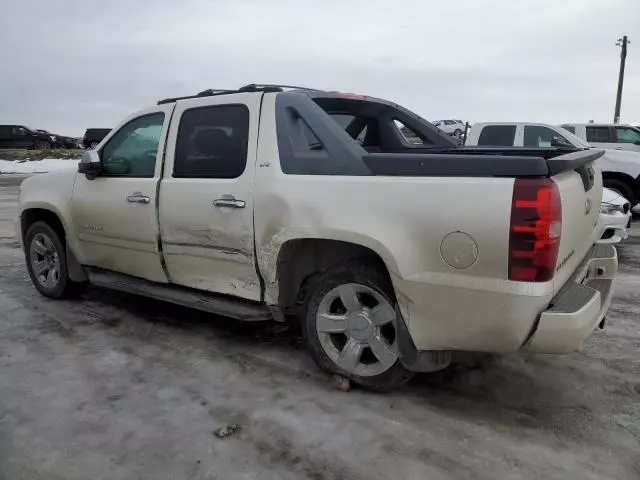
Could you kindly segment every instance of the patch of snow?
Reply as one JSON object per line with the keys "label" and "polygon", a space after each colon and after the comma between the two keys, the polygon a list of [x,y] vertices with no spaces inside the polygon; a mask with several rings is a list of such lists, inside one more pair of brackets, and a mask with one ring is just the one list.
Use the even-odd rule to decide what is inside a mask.
{"label": "patch of snow", "polygon": [[0,160],[0,174],[19,174],[42,173],[51,172],[49,171],[71,168],[76,168],[79,160],[67,159],[46,158],[41,160],[33,161],[18,162],[16,161]]}

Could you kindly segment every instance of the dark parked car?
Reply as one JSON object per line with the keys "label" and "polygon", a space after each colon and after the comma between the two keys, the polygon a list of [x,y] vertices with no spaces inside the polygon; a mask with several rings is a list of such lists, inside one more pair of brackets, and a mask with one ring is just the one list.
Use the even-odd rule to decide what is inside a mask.
{"label": "dark parked car", "polygon": [[90,128],[86,130],[83,140],[83,146],[86,148],[95,148],[107,135],[111,130],[106,128]]}
{"label": "dark parked car", "polygon": [[76,139],[71,137],[58,135],[57,134],[53,134],[46,130],[38,129],[36,132],[44,134],[56,139],[53,146],[58,146],[62,148],[74,149],[80,147]]}
{"label": "dark parked car", "polygon": [[61,146],[57,136],[46,133],[39,132],[20,125],[0,125],[0,148],[17,148],[15,149],[28,148],[47,149]]}

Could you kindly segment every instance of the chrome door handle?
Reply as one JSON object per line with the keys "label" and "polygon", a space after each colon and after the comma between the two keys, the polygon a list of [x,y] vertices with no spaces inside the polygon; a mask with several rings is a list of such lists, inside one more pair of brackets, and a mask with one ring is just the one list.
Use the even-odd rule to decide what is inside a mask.
{"label": "chrome door handle", "polygon": [[245,208],[246,204],[245,200],[238,200],[231,196],[223,196],[213,201],[213,205],[216,207],[239,208]]}
{"label": "chrome door handle", "polygon": [[144,195],[140,192],[134,192],[134,193],[126,197],[127,201],[131,203],[138,203],[147,204],[151,201],[149,197]]}

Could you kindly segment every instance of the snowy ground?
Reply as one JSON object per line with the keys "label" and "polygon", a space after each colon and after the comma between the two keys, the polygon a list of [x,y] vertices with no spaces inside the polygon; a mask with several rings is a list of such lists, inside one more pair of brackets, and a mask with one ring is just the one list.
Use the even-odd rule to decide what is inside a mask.
{"label": "snowy ground", "polygon": [[0,159],[0,174],[20,174],[43,173],[55,170],[70,168],[77,168],[78,159],[68,159],[46,158],[41,160],[18,162],[20,161],[13,161]]}
{"label": "snowy ground", "polygon": [[[271,325],[244,324],[147,299],[93,288],[80,301],[50,302],[36,293],[25,270],[23,255],[12,233],[19,176],[0,175],[0,479],[49,480],[212,479],[419,480],[488,479],[627,480],[640,478],[640,231],[634,229],[628,242],[619,248],[621,272],[605,329],[594,333],[582,352],[564,356],[513,355],[486,359],[483,363],[450,370],[443,374],[419,376],[403,389],[383,395],[354,390],[346,394],[337,390],[331,379],[318,371],[300,346],[297,330],[282,331]],[[227,439],[218,439],[213,431],[228,424],[239,424],[242,429]]]}

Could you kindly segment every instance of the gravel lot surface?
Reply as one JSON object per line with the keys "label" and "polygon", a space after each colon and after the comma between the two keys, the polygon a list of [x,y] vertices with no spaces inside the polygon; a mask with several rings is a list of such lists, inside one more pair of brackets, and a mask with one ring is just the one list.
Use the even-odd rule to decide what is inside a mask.
{"label": "gravel lot surface", "polygon": [[[621,268],[616,294],[605,329],[594,333],[581,352],[565,356],[515,355],[468,361],[442,374],[419,376],[404,388],[389,394],[371,394],[358,390],[339,392],[332,380],[317,370],[300,346],[297,331],[272,325],[247,325],[134,296],[92,289],[78,302],[52,302],[38,295],[28,279],[21,250],[13,237],[13,220],[20,177],[0,176],[0,479],[128,479],[440,479],[595,479],[640,479],[640,230],[619,249]],[[223,440],[213,433],[231,423],[241,427]]]}

